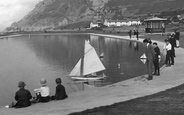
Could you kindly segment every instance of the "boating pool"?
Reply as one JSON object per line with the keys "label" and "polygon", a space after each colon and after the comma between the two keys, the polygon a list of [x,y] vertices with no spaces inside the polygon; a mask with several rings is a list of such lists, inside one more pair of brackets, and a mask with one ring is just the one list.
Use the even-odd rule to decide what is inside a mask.
{"label": "boating pool", "polygon": [[16,91],[18,90],[17,83],[22,80],[27,84],[26,88],[30,90],[33,96],[35,96],[33,89],[40,87],[39,80],[43,77],[47,79],[49,88],[50,86],[52,96],[55,92],[55,79],[60,76],[65,87],[68,94],[69,93],[77,91],[82,90],[80,86],[74,84],[72,85],[67,83],[72,82],[67,76],[73,68],[82,55],[85,40],[89,40],[91,45],[95,48],[98,55],[104,54],[102,62],[106,68],[105,73],[107,77],[103,82],[99,82],[96,86],[102,86],[115,83],[141,75],[145,74],[147,70],[145,65],[140,61],[140,57],[144,51],[143,44],[133,41],[123,40],[106,37],[101,37],[93,35],[79,34],[63,34],[59,35],[27,35],[16,37],[10,37],[6,39],[0,39],[0,89],[0,105],[4,105],[8,104],[12,101],[14,101],[14,96]]}

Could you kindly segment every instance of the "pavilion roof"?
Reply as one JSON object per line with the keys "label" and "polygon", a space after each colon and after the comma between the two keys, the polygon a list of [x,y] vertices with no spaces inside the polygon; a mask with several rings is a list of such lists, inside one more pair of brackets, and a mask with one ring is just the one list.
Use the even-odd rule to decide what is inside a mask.
{"label": "pavilion roof", "polygon": [[164,18],[152,17],[154,18],[150,18],[143,20],[146,21],[166,21],[168,19]]}

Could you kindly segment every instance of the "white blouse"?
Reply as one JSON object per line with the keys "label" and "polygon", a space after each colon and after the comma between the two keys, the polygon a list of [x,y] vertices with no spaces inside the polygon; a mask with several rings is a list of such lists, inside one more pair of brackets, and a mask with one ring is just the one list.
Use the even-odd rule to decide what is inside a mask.
{"label": "white blouse", "polygon": [[164,45],[164,50],[165,48],[167,52],[168,51],[172,49],[172,47],[170,43]]}
{"label": "white blouse", "polygon": [[45,87],[41,87],[39,88],[34,90],[35,92],[39,92],[40,93],[42,97],[46,97],[50,95],[50,88],[47,86],[43,86]]}

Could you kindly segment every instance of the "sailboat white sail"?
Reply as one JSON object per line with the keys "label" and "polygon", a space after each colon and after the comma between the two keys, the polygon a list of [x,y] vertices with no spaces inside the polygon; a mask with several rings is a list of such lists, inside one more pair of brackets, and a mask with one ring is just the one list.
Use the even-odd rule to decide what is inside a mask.
{"label": "sailboat white sail", "polygon": [[85,42],[85,49],[84,53],[83,66],[83,71],[81,74],[81,62],[82,58],[81,58],[70,73],[69,76],[71,76],[72,79],[81,80],[97,80],[103,78],[101,77],[84,77],[84,76],[95,73],[101,71],[105,70],[105,68],[98,56],[94,48],[86,41]]}
{"label": "sailboat white sail", "polygon": [[146,59],[147,58],[145,54],[144,54],[139,58],[144,59]]}

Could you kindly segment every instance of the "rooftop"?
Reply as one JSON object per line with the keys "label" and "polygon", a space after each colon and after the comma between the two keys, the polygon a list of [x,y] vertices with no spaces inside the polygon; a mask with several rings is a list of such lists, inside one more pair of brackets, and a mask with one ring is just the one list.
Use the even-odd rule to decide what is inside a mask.
{"label": "rooftop", "polygon": [[150,18],[143,20],[146,21],[166,21],[168,19],[164,18],[152,17],[154,18]]}

